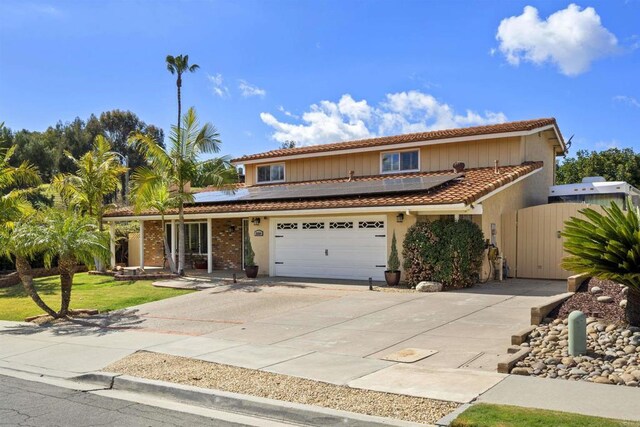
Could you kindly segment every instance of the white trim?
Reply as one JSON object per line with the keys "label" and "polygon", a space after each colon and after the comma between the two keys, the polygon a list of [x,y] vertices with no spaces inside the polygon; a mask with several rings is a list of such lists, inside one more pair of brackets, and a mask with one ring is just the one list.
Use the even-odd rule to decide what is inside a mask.
{"label": "white trim", "polygon": [[207,221],[207,263],[208,273],[211,274],[213,270],[212,247],[212,218],[208,218]]}
{"label": "white trim", "polygon": [[269,225],[269,243],[268,241],[269,249],[269,258],[268,275],[272,278],[275,274],[275,239],[276,225],[276,221],[270,218]]}
{"label": "white trim", "polygon": [[174,265],[176,265],[177,261],[176,259],[177,253],[177,232],[176,221],[174,218],[171,222],[171,254]]}
{"label": "white trim", "polygon": [[116,232],[115,223],[111,223],[109,224],[110,246],[110,256],[111,268],[115,270],[116,264],[116,255],[115,251],[116,247],[116,243],[115,232]]}
{"label": "white trim", "polygon": [[[402,173],[419,172],[421,169],[421,151],[418,147],[414,149],[394,150],[383,151],[379,153],[379,160],[380,174],[384,175],[387,174],[395,174]],[[417,152],[418,156],[418,165],[417,169],[403,169],[387,171],[383,171],[383,156],[386,154],[399,154],[399,167],[401,167],[401,158],[400,153],[404,153],[406,152]]]}
{"label": "white trim", "polygon": [[139,228],[140,229],[139,234],[140,238],[139,253],[139,258],[140,268],[144,268],[144,248],[145,244],[144,233],[144,223],[146,219],[147,218],[143,219],[139,219]]}
{"label": "white trim", "polygon": [[[268,184],[281,183],[286,182],[286,166],[284,162],[269,162],[271,163],[262,164],[255,168],[255,183],[259,185]],[[282,166],[283,170],[283,179],[279,180],[259,181],[259,174],[258,169],[261,167],[267,167],[268,165],[270,167],[275,166]],[[271,175],[271,170],[270,168],[270,177]]]}
{"label": "white trim", "polygon": [[565,145],[555,124],[551,124],[528,131],[507,132],[479,135],[438,139],[398,144],[385,144],[374,146],[340,150],[336,149],[329,151],[316,152],[255,159],[231,161],[235,165],[243,165],[264,163],[265,164],[281,162],[285,160],[290,160],[313,157],[322,157],[374,151],[388,150],[390,149],[394,150],[432,145],[489,139],[523,136],[527,136],[553,128],[562,149],[566,149]]}

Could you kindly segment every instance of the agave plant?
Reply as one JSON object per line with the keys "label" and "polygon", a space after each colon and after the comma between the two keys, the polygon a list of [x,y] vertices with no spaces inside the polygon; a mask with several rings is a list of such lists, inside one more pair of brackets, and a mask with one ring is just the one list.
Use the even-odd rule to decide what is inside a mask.
{"label": "agave plant", "polygon": [[626,314],[627,320],[631,325],[640,326],[640,213],[629,201],[629,209],[625,214],[617,204],[612,202],[610,207],[603,207],[604,214],[590,208],[583,209],[579,212],[584,215],[586,219],[574,217],[565,222],[565,228],[562,234],[566,239],[563,249],[571,255],[564,258],[562,264],[562,268],[579,273],[584,273],[597,278],[611,280],[627,286],[628,290]]}

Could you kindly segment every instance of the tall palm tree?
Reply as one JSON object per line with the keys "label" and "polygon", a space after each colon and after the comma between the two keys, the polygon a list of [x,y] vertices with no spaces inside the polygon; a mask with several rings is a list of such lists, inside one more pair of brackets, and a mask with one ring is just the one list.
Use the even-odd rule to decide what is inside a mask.
{"label": "tall palm tree", "polygon": [[[194,109],[190,108],[182,117],[182,132],[177,126],[173,125],[166,148],[162,147],[153,137],[140,133],[133,134],[130,140],[146,157],[150,166],[142,173],[137,171],[136,186],[136,191],[143,193],[150,192],[153,187],[167,186],[171,196],[178,208],[179,221],[178,236],[178,274],[184,274],[185,262],[184,217],[184,204],[192,202],[193,198],[192,194],[186,190],[186,185],[197,178],[201,178],[209,185],[221,187],[235,182],[236,176],[230,172],[233,168],[209,168],[202,177],[202,164],[208,161],[199,161],[199,155],[219,152],[221,142],[218,133],[213,125],[208,123],[200,126]],[[218,160],[214,159],[209,161],[229,165],[229,160],[224,157]]]}
{"label": "tall palm tree", "polygon": [[108,140],[102,135],[97,135],[92,149],[77,160],[69,152],[65,153],[77,168],[75,174],[60,174],[54,177],[52,184],[53,188],[59,192],[66,203],[72,207],[76,207],[97,219],[100,231],[104,230],[102,220],[105,212],[112,206],[104,203],[105,197],[113,193],[121,188],[120,176],[126,172],[127,168],[121,165],[118,154],[111,150],[111,146]]}
{"label": "tall palm tree", "polygon": [[[11,233],[0,232],[0,246],[5,255],[12,255],[16,257],[16,267],[26,292],[34,301],[37,305],[54,318],[66,317],[69,312],[69,307],[74,276],[78,262],[85,263],[90,263],[96,258],[103,260],[108,259],[110,253],[108,232],[100,231],[95,219],[74,211],[53,209],[47,210],[25,218],[17,223]],[[53,259],[57,257],[61,287],[61,300],[60,309],[57,313],[42,300],[33,284],[33,280],[29,258],[39,254],[43,255],[46,267],[50,267]]]}
{"label": "tall palm tree", "polygon": [[178,135],[180,132],[180,123],[182,115],[181,104],[181,98],[182,76],[185,72],[190,72],[192,73],[199,69],[199,65],[195,64],[189,65],[189,55],[179,55],[175,57],[169,54],[166,58],[166,63],[168,71],[172,74],[177,75],[176,81],[177,91],[178,110],[177,119],[177,127]]}
{"label": "tall palm tree", "polygon": [[565,228],[562,234],[565,238],[564,249],[571,255],[563,259],[562,267],[570,271],[589,274],[591,276],[615,281],[628,287],[626,314],[627,320],[632,326],[640,326],[640,211],[632,205],[630,199],[628,203],[629,209],[626,215],[616,203],[612,202],[610,207],[603,207],[604,214],[590,208],[579,210],[587,219],[573,217],[565,222]]}

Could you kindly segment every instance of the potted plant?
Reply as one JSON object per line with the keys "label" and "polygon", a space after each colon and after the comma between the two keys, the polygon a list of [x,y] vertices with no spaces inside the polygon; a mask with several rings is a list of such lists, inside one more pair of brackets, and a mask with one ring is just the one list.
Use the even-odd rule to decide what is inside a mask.
{"label": "potted plant", "polygon": [[399,269],[400,264],[398,256],[396,236],[394,230],[392,239],[391,250],[389,257],[387,267],[389,268],[385,272],[385,279],[388,286],[398,286],[400,280],[401,272]]}
{"label": "potted plant", "polygon": [[208,264],[207,259],[204,255],[193,255],[192,258],[193,268],[198,269],[206,269],[208,268]]}
{"label": "potted plant", "polygon": [[247,278],[256,278],[258,273],[258,266],[256,265],[254,260],[255,254],[252,248],[250,239],[246,239],[245,270],[244,268]]}

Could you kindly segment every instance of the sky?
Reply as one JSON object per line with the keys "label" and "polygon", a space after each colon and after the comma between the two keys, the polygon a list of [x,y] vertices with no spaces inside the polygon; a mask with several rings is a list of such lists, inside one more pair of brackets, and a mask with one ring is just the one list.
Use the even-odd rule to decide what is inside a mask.
{"label": "sky", "polygon": [[600,150],[612,147],[640,149],[640,0],[615,0],[574,3],[557,1],[398,1],[370,0],[268,1],[140,0],[106,1],[0,0],[0,120],[12,129],[44,130],[49,126],[113,109],[130,110],[146,122],[162,127],[166,133],[177,118],[175,79],[166,69],[165,56],[184,54],[201,69],[183,78],[183,106],[194,106],[201,121],[213,123],[222,135],[222,154],[232,157],[274,149],[288,139],[307,145],[378,136],[555,116],[566,140],[573,136],[570,155],[578,149]]}

